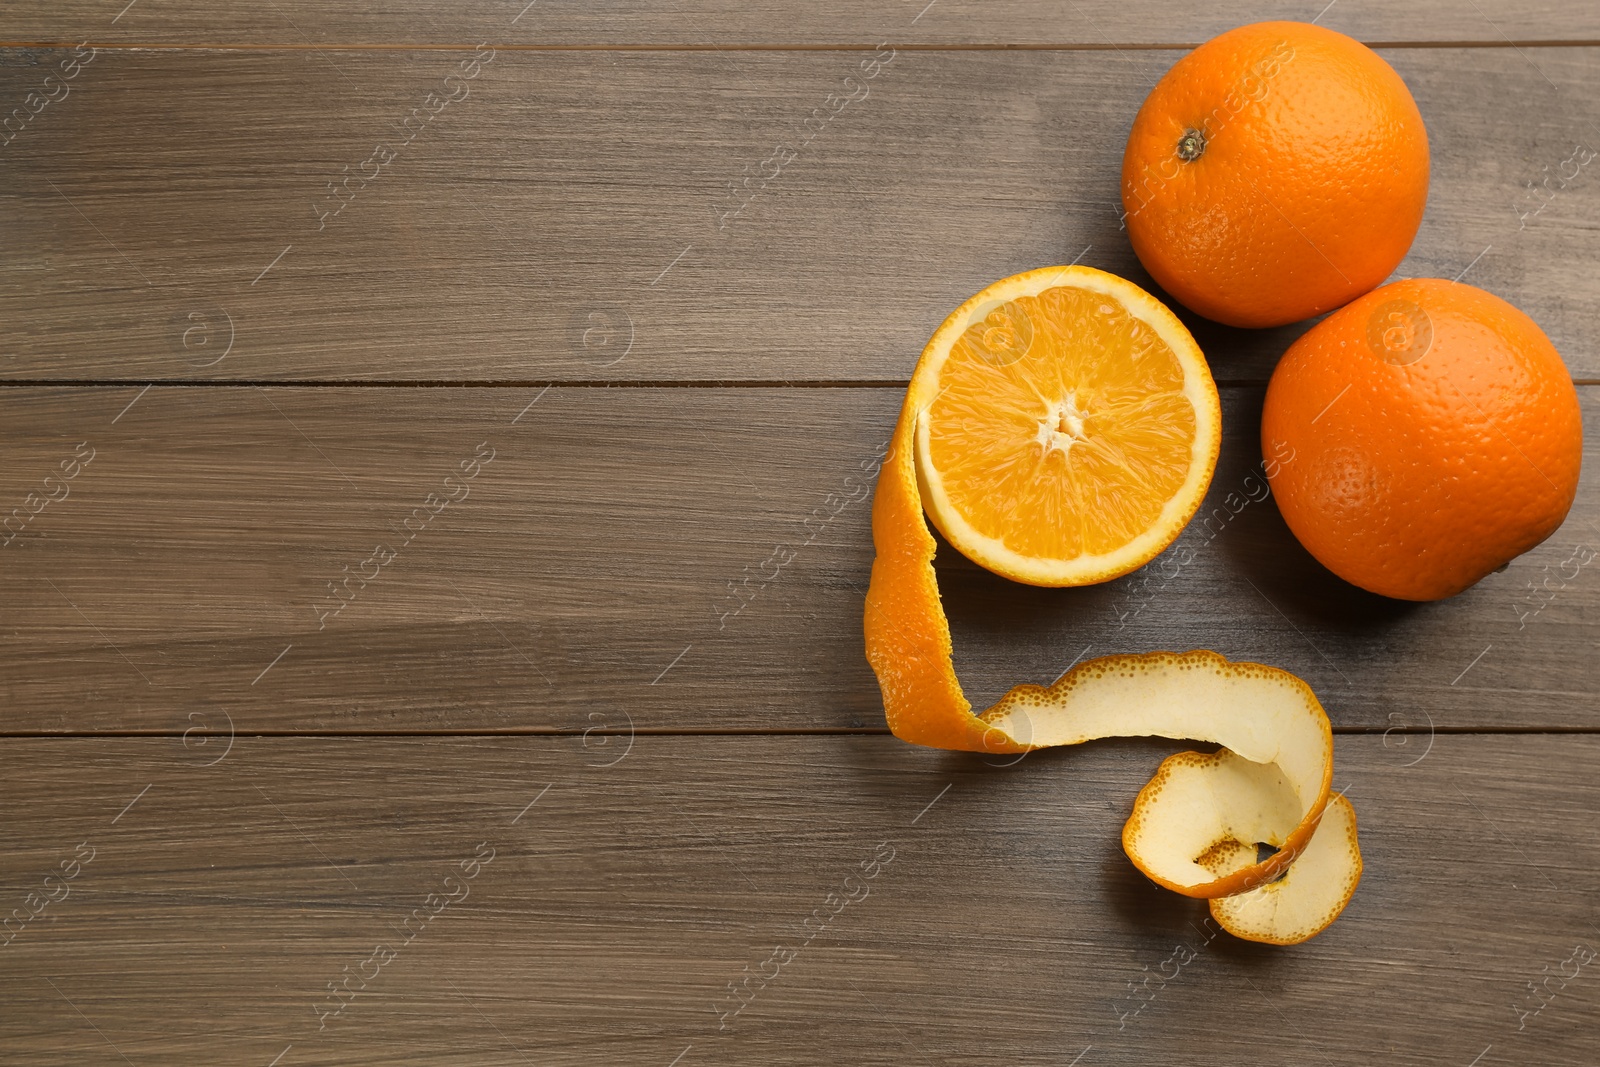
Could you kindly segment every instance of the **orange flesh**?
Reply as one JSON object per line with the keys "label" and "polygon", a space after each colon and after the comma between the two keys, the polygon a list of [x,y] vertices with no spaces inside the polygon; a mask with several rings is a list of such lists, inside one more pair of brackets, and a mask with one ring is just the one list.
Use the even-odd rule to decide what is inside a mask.
{"label": "orange flesh", "polygon": [[1060,286],[1005,302],[961,335],[940,371],[938,395],[927,411],[930,453],[951,505],[979,532],[1021,555],[1058,561],[1114,552],[1156,524],[1166,503],[1180,491],[1191,468],[1197,421],[1177,356],[1156,331],[1108,297],[1079,287]]}

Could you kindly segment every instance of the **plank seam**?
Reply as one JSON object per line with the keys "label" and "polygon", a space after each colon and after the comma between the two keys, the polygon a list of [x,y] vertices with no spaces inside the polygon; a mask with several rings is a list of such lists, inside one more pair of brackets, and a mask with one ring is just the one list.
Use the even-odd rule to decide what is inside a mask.
{"label": "plank seam", "polygon": [[[439,379],[269,379],[175,379],[171,380],[18,378],[0,380],[0,389],[56,388],[61,389],[131,388],[135,386],[171,388],[395,389],[399,388],[522,389],[538,388],[625,389],[906,389],[910,380],[896,379],[591,379],[502,379],[480,380]],[[1217,379],[1214,383],[1220,388],[1265,388],[1268,379]],[[1600,378],[1572,379],[1575,387],[1600,387]]]}
{"label": "plank seam", "polygon": [[[558,739],[591,736],[708,737],[766,737],[893,736],[886,727],[818,727],[733,729],[729,728],[639,728],[634,730],[605,728],[569,729],[508,727],[495,729],[366,731],[264,730],[236,732],[234,738],[345,739],[543,738]],[[1332,733],[1343,736],[1432,735],[1467,736],[1533,736],[1600,735],[1600,726],[1472,727],[1410,727],[1373,725],[1369,726],[1333,726]],[[45,740],[182,739],[182,731],[144,730],[131,729],[66,733],[0,732],[0,740]]]}
{"label": "plank seam", "polygon": [[[203,43],[67,41],[0,41],[0,49],[73,49],[86,46],[103,51],[260,51],[381,52],[470,52],[485,43],[502,52],[698,52],[703,53],[874,52],[882,43],[711,44],[707,43],[523,43],[481,42],[477,44],[435,43],[334,43],[318,44],[287,42],[257,43]],[[1189,51],[1203,42],[1157,42],[1093,43],[1039,42],[893,43],[901,51],[932,53],[1012,51],[1047,52],[1156,51]],[[1370,48],[1399,50],[1487,48],[1492,49],[1564,48],[1600,48],[1600,39],[1549,39],[1501,40],[1420,40],[1362,41]]]}

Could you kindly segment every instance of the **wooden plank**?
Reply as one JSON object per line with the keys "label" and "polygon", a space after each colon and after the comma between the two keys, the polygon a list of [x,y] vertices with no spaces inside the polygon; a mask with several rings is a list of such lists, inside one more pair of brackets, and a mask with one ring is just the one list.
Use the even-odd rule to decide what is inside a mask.
{"label": "wooden plank", "polygon": [[[1147,282],[1120,228],[1117,185],[1123,140],[1138,104],[1177,52],[900,52],[806,145],[801,121],[873,58],[858,52],[498,52],[471,81],[446,81],[472,53],[266,51],[101,52],[1,150],[0,230],[9,235],[0,282],[7,378],[117,380],[904,380],[931,330],[954,305],[990,281],[1022,269],[1075,259]],[[1548,331],[1580,380],[1600,380],[1600,294],[1585,268],[1600,207],[1600,180],[1562,165],[1600,129],[1600,48],[1395,50],[1387,53],[1417,93],[1435,150],[1431,209],[1402,275],[1462,276],[1522,306]],[[1221,378],[1262,381],[1298,328],[1253,333],[1196,325]],[[22,102],[70,52],[14,49],[0,53],[0,100]],[[395,128],[435,92],[468,93],[432,117],[408,145]],[[777,145],[806,147],[747,203],[729,184],[772,173]],[[396,155],[367,186],[358,177],[381,141]],[[348,179],[351,201],[334,217],[331,184]],[[1531,191],[1549,177],[1552,200]]]}
{"label": "wooden plank", "polygon": [[1331,5],[1250,0],[1221,10],[1170,0],[1133,5],[1106,0],[1061,3],[1044,0],[876,0],[868,3],[830,2],[790,5],[709,0],[664,6],[633,0],[595,7],[510,0],[455,9],[406,0],[375,7],[346,0],[329,4],[290,0],[257,6],[220,6],[200,0],[167,0],[126,5],[89,0],[9,4],[0,19],[0,40],[34,42],[90,39],[99,42],[328,46],[353,42],[394,45],[488,41],[534,47],[632,44],[734,47],[753,44],[808,45],[890,41],[921,44],[1087,47],[1198,42],[1239,24],[1270,19],[1311,20],[1368,41],[1478,41],[1488,43],[1600,39],[1600,16],[1588,5],[1550,0],[1482,0],[1475,4],[1430,0],[1398,5],[1377,0],[1345,0]]}
{"label": "wooden plank", "polygon": [[[1287,949],[1240,943],[1204,925],[1204,905],[1154,888],[1120,854],[1118,832],[1135,792],[1170,745],[1115,741],[1034,756],[1006,769],[877,737],[642,738],[613,766],[575,739],[242,739],[221,763],[205,768],[170,740],[9,739],[0,823],[0,880],[7,910],[44,891],[59,897],[0,948],[0,1042],[28,1064],[226,1062],[256,1064],[575,1064],[1058,1063],[1256,1063],[1264,1039],[1286,1063],[1590,1064],[1599,1016],[1592,967],[1575,968],[1573,946],[1596,951],[1593,888],[1600,862],[1592,815],[1600,800],[1600,738],[1442,735],[1419,763],[1375,736],[1338,738],[1337,777],[1360,811],[1365,877],[1346,915],[1311,944]],[[795,952],[735,1015],[728,984],[761,971],[776,949]],[[328,985],[346,977],[360,994],[329,1019]],[[1548,994],[1535,1001],[1526,986],[1549,977]],[[44,876],[77,862],[71,881]]]}
{"label": "wooden plank", "polygon": [[[27,523],[0,552],[7,624],[0,642],[0,687],[10,732],[186,731],[198,716],[244,731],[584,730],[600,721],[645,730],[882,729],[881,701],[863,656],[859,614],[872,560],[867,495],[902,397],[895,389],[160,387],[0,389],[8,462],[0,476],[0,513]],[[1260,389],[1225,389],[1225,446],[1205,512],[1165,558],[1121,581],[1079,590],[1040,590],[1004,582],[946,550],[938,560],[961,670],[974,700],[989,701],[1018,681],[1049,682],[1081,654],[1203,647],[1292,669],[1318,689],[1337,725],[1368,728],[1594,728],[1598,680],[1589,669],[1600,590],[1579,546],[1600,547],[1600,504],[1586,486],[1568,523],[1553,539],[1458,598],[1428,606],[1367,596],[1321,570],[1292,540],[1258,478]],[[1600,439],[1600,388],[1582,387],[1591,451]]]}

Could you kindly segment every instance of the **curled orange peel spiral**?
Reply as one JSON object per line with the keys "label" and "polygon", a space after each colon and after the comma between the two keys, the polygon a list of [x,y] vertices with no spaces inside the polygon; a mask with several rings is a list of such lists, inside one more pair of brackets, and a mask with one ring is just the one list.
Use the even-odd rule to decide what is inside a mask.
{"label": "curled orange peel spiral", "polygon": [[[903,741],[939,748],[988,753],[1015,753],[1115,736],[1156,736],[1219,743],[1216,753],[1181,752],[1168,758],[1139,794],[1123,832],[1124,851],[1152,881],[1186,896],[1209,899],[1213,917],[1237,937],[1277,944],[1298,944],[1326,928],[1351,898],[1362,871],[1354,813],[1344,795],[1331,793],[1333,742],[1329,720],[1312,690],[1293,674],[1256,663],[1234,663],[1210,651],[1107,656],[1081,664],[1049,686],[1018,685],[981,714],[974,714],[953,669],[951,636],[933,565],[936,543],[923,516],[912,441],[917,421],[932,399],[936,384],[920,362],[905,399],[876,490],[872,518],[876,554],[863,617],[867,657],[879,680],[889,727]],[[1277,852],[1258,860],[1257,842],[1276,847]]]}

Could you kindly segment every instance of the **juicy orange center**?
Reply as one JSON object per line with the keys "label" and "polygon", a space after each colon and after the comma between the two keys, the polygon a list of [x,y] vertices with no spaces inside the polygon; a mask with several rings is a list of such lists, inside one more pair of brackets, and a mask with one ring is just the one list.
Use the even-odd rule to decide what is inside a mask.
{"label": "juicy orange center", "polygon": [[1060,560],[1114,552],[1151,528],[1189,476],[1198,417],[1186,393],[1183,364],[1156,331],[1105,294],[1063,285],[999,304],[963,332],[940,371],[939,392],[928,410],[929,454],[951,504],[978,532],[1025,556]]}

